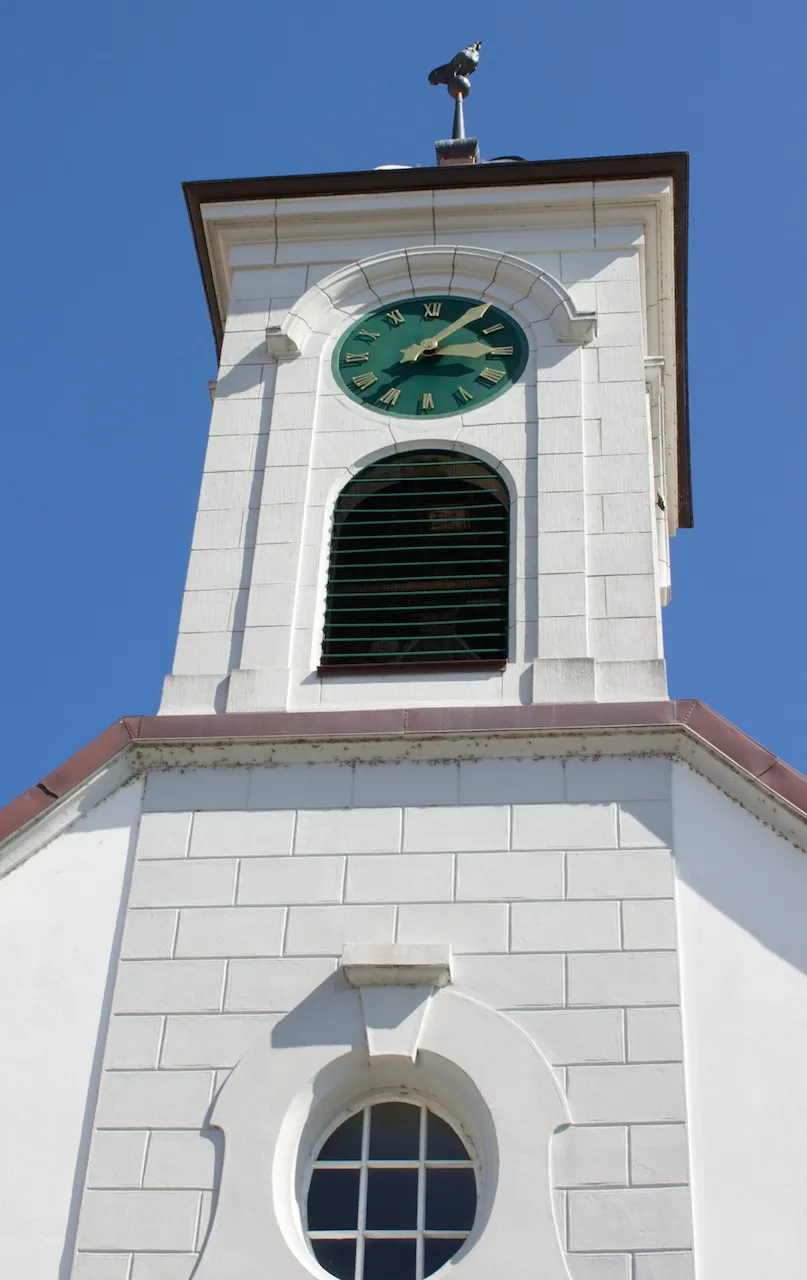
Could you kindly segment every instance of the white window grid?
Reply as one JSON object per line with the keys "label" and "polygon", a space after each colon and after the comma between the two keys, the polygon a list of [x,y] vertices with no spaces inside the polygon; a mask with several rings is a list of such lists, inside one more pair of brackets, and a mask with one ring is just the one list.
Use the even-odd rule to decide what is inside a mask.
{"label": "white window grid", "polygon": [[[425,1229],[426,1195],[426,1169],[470,1169],[474,1171],[478,1191],[479,1181],[476,1161],[470,1156],[465,1160],[426,1159],[427,1121],[429,1110],[443,1119],[457,1132],[456,1127],[434,1106],[397,1095],[375,1097],[361,1107],[362,1120],[361,1155],[359,1160],[312,1160],[307,1181],[305,1201],[306,1234],[309,1240],[356,1240],[355,1280],[362,1280],[364,1269],[364,1243],[366,1239],[414,1240],[416,1244],[415,1280],[424,1280],[425,1239],[452,1239],[465,1242],[471,1231]],[[385,1230],[366,1228],[368,1172],[369,1168],[388,1169],[414,1169],[418,1170],[416,1228],[412,1230],[403,1229]],[[316,1169],[335,1170],[359,1170],[358,1220],[356,1230],[307,1230],[307,1201],[311,1175]],[[370,1131],[370,1113],[374,1105],[384,1101],[404,1101],[420,1109],[418,1159],[383,1160],[369,1157]],[[320,1141],[320,1149],[325,1145],[326,1139],[360,1108],[355,1108],[341,1116]],[[458,1134],[467,1150],[469,1145],[464,1135]]]}

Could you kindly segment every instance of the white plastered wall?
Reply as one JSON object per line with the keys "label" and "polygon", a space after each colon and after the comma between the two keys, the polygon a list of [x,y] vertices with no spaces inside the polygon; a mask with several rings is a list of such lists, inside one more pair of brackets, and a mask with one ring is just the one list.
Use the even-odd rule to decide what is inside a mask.
{"label": "white plastered wall", "polygon": [[[690,1280],[690,1226],[669,829],[669,762],[663,758],[575,760],[519,758],[417,762],[404,742],[395,763],[378,764],[377,743],[352,763],[312,750],[312,762],[264,767],[165,769],[149,774],[118,972],[72,1280],[151,1280],[157,1274],[188,1280],[205,1248],[219,1184],[234,1149],[224,1156],[209,1127],[231,1069],[261,1044],[280,1055],[312,1033],[317,1044],[343,1044],[344,1020],[311,1017],[318,998],[337,1014],[338,964],[345,943],[449,943],[455,956],[453,989],[516,1022],[551,1065],[573,1123],[552,1139],[536,1134],[530,1155],[545,1168],[551,1158],[557,1228],[573,1280],[656,1280],[661,1254],[669,1280]],[[511,1054],[496,1051],[475,1084],[486,1099],[485,1071],[506,1079]]]}
{"label": "white plastered wall", "polygon": [[682,1005],[692,1167],[696,1273],[699,1280],[744,1280],[802,1275],[807,1248],[804,1159],[807,1142],[807,1098],[804,1085],[807,1044],[807,857],[683,764],[673,766],[673,814],[682,981]]}
{"label": "white plastered wall", "polygon": [[[645,264],[645,228],[631,223],[594,226],[581,208],[557,211],[555,227],[499,226],[512,192],[488,193],[469,220],[467,207],[424,219],[415,204],[384,231],[384,201],[377,203],[377,236],[312,240],[297,227],[291,210],[274,210],[261,227],[254,209],[250,227],[234,233],[227,265],[229,309],[209,446],[173,674],[166,683],[162,712],[363,706],[623,699],[666,696],[660,619],[666,562],[663,528],[657,522],[644,358],[656,350]],[[505,675],[322,681],[315,676],[325,586],[328,506],[338,485],[364,461],[424,440],[469,450],[509,472],[517,489],[515,577],[516,630]],[[580,311],[597,312],[597,334],[582,347],[536,335],[524,383],[476,412],[424,426],[387,419],[348,401],[335,387],[328,362],[333,343],[354,314],[395,296],[394,257],[398,260],[399,297],[412,293],[414,277],[403,251],[447,246],[442,271],[432,263],[417,286],[487,297],[503,308],[514,308],[525,293],[518,282],[452,275],[452,246],[459,242],[489,253],[494,264],[504,251],[555,277]],[[340,266],[384,255],[386,278],[334,311],[325,342],[279,364],[269,359],[264,338],[266,325],[284,325],[304,294],[328,283]],[[333,218],[346,216],[335,200]]]}
{"label": "white plastered wall", "polygon": [[133,782],[105,801],[0,881],[0,969],[3,974],[0,1008],[3,1048],[0,1058],[0,1132],[3,1141],[0,1165],[0,1275],[28,1280],[59,1280],[71,1273],[73,1243],[105,1036],[105,1006],[110,996],[126,868],[139,813],[142,783]]}

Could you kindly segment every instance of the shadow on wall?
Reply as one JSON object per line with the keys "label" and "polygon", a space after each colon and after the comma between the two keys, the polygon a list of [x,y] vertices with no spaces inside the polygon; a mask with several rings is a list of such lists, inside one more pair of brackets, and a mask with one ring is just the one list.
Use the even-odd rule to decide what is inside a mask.
{"label": "shadow on wall", "polygon": [[230,395],[242,394],[260,386],[266,370],[270,371],[273,379],[276,365],[269,363],[264,343],[260,343],[235,365],[228,367],[227,371],[219,376],[216,386],[216,400],[222,399]]}
{"label": "shadow on wall", "polygon": [[[331,997],[338,992],[350,990],[344,980],[341,971],[337,970],[315,988],[293,1009],[282,1017],[271,1030],[271,1043],[273,1048],[292,1048],[311,1045],[328,1045],[344,1043],[346,1038],[345,1013],[342,1004],[334,1004]],[[358,993],[356,993],[356,1026],[350,1029],[351,1034],[346,1037],[352,1042],[362,1042],[364,1034],[359,1009]]]}
{"label": "shadow on wall", "polygon": [[807,974],[807,854],[795,847],[682,763],[673,770],[674,823],[676,870],[678,879],[762,944],[765,948],[802,972]]}

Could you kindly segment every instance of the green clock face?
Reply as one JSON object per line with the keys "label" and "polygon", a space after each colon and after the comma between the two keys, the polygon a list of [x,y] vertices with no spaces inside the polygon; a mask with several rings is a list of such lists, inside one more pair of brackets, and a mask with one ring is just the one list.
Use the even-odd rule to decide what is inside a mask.
{"label": "green clock face", "polygon": [[339,386],[354,400],[377,412],[405,417],[443,417],[473,410],[507,390],[523,373],[529,352],[525,333],[510,315],[485,302],[453,296],[434,295],[413,297],[377,308],[352,326],[339,343],[333,357],[333,372]]}

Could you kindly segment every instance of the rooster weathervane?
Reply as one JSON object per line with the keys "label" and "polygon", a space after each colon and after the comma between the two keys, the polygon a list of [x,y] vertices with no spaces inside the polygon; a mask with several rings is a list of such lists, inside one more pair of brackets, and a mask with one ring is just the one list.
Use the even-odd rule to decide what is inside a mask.
{"label": "rooster weathervane", "polygon": [[451,61],[436,68],[428,76],[431,85],[445,85],[455,104],[452,139],[436,143],[439,163],[469,163],[478,159],[478,144],[475,139],[466,138],[464,120],[463,102],[471,90],[470,77],[478,67],[482,42],[480,41],[461,50]]}

